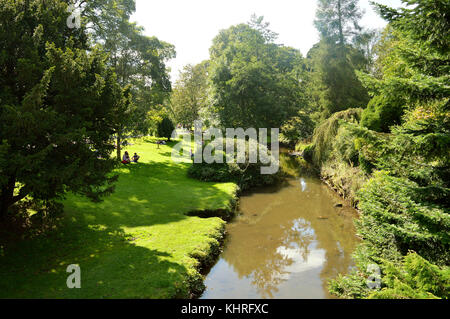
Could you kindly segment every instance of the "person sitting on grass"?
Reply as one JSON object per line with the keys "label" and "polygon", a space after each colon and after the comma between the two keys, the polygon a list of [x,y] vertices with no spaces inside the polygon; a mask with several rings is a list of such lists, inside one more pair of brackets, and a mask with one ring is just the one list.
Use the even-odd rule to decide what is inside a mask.
{"label": "person sitting on grass", "polygon": [[124,152],[122,163],[125,164],[130,164],[131,162],[129,155],[127,151],[125,151],[125,154]]}
{"label": "person sitting on grass", "polygon": [[136,163],[137,163],[140,157],[140,156],[137,155],[137,153],[134,153],[134,156],[132,157],[132,161]]}

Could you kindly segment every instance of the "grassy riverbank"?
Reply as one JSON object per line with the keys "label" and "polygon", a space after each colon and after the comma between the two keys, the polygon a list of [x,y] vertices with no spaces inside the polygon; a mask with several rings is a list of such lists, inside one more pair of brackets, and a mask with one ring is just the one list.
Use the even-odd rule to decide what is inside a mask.
{"label": "grassy riverbank", "polygon": [[[198,270],[220,249],[220,241],[223,236],[225,222],[218,217],[202,218],[186,215],[193,211],[229,210],[235,197],[236,185],[232,183],[209,183],[187,178],[188,161],[181,163],[171,162],[171,145],[157,147],[152,138],[133,141],[134,145],[125,148],[132,154],[136,151],[141,157],[141,163],[121,167],[115,193],[100,203],[95,203],[71,194],[64,200],[65,210],[59,230],[31,240],[5,245],[0,252],[0,277],[0,298],[172,298],[177,297],[186,298],[201,291],[204,282]],[[67,275],[66,269],[69,264],[79,264],[81,269],[81,289],[67,289],[66,284]]]}

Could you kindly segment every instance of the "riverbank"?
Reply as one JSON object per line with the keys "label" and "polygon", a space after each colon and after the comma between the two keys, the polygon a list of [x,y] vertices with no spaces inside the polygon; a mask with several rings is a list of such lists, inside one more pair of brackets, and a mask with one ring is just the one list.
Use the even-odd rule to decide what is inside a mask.
{"label": "riverbank", "polygon": [[[141,157],[141,163],[124,166],[117,170],[119,177],[115,193],[100,203],[94,203],[73,194],[68,195],[64,202],[65,211],[57,230],[35,238],[2,246],[0,253],[0,298],[193,298],[204,290],[202,270],[212,263],[220,252],[225,230],[225,221],[218,217],[201,218],[208,214],[232,212],[236,198],[236,185],[232,183],[216,183],[199,181],[186,177],[190,162],[175,163],[171,161],[171,144],[163,145],[158,149],[152,138],[133,141],[126,149],[132,154],[136,151]],[[69,264],[79,264],[81,269],[81,289],[68,289],[66,285],[68,274],[66,270]]]}

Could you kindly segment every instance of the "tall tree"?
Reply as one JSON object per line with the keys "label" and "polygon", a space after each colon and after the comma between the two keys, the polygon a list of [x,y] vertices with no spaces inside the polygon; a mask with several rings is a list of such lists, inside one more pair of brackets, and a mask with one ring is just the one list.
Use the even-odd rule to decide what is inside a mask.
{"label": "tall tree", "polygon": [[308,54],[308,64],[310,72],[308,84],[311,101],[316,102],[317,111],[320,115],[319,118],[323,120],[332,114],[346,109],[353,108],[365,107],[369,101],[369,97],[366,88],[365,89],[357,76],[355,70],[365,70],[367,67],[367,62],[361,51],[355,49],[350,46],[341,47],[325,38],[312,48]]}
{"label": "tall tree", "polygon": [[144,29],[136,24],[129,21],[135,10],[135,0],[99,0],[85,1],[77,0],[78,7],[83,11],[83,23],[90,32],[91,37],[94,43],[99,43],[109,55],[108,64],[113,67],[117,75],[118,83],[124,88],[130,84],[128,91],[132,98],[133,103],[125,103],[130,109],[122,111],[123,116],[117,119],[123,118],[121,125],[116,121],[116,134],[117,156],[121,160],[121,148],[125,132],[130,132],[146,134],[149,128],[146,116],[151,107],[163,103],[168,97],[171,91],[171,84],[166,64],[169,59],[175,57],[175,47],[154,37],[148,37],[143,34]]}
{"label": "tall tree", "polygon": [[34,200],[48,202],[64,195],[66,191],[76,192],[97,200],[100,196],[111,192],[113,179],[110,174],[115,164],[109,157],[113,148],[111,142],[114,97],[110,90],[117,85],[112,71],[105,64],[106,57],[96,49],[89,51],[85,28],[73,29],[67,28],[67,3],[59,0],[20,0],[14,1],[0,0],[0,119],[0,216],[4,217],[12,205],[27,196],[31,196]]}
{"label": "tall tree", "polygon": [[213,109],[223,127],[280,127],[283,122],[297,112],[301,98],[300,71],[303,59],[299,51],[292,48],[277,45],[266,35],[271,34],[266,25],[260,19],[251,24],[241,24],[222,31],[216,37],[210,50],[211,59],[210,76],[212,87]]}
{"label": "tall tree", "polygon": [[359,22],[362,16],[362,12],[358,6],[358,0],[318,0],[318,8],[316,14],[316,19],[314,23],[316,27],[319,31],[322,37],[331,39],[335,42],[337,42],[341,45],[351,42],[352,38],[358,34],[361,29]]}
{"label": "tall tree", "polygon": [[180,76],[176,83],[171,96],[171,100],[176,122],[183,125],[188,128],[192,128],[194,121],[199,119],[202,112],[207,106],[208,100],[208,72],[209,62],[205,61],[195,66],[189,65],[185,66],[182,72],[180,72]]}
{"label": "tall tree", "polygon": [[357,0],[320,0],[316,15],[315,25],[321,35],[321,41],[311,49],[308,55],[311,74],[309,83],[311,99],[317,106],[320,113],[319,119],[323,120],[332,114],[350,108],[364,107],[369,100],[367,92],[357,77],[355,71],[368,69],[368,61],[364,55],[364,50],[357,50],[351,45],[351,41],[362,44],[362,33],[358,23],[361,16],[361,11],[357,5]]}

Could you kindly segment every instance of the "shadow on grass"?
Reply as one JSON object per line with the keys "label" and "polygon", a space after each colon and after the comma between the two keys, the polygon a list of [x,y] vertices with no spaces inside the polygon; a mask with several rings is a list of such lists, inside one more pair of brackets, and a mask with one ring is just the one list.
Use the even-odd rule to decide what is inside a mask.
{"label": "shadow on grass", "polygon": [[[133,243],[134,239],[124,233],[122,229],[83,225],[78,222],[68,221],[61,229],[31,242],[26,241],[14,244],[6,249],[0,263],[0,298],[166,298],[177,297],[184,298],[189,297],[188,293],[189,289],[185,280],[187,276],[187,269],[182,265],[169,261],[169,253],[137,246]],[[79,264],[81,271],[81,289],[68,289],[66,283],[67,278],[70,274],[65,271],[69,264]]]}
{"label": "shadow on grass", "polygon": [[130,227],[147,226],[176,222],[186,218],[186,214],[192,211],[224,209],[231,195],[216,187],[216,183],[209,183],[187,178],[186,173],[187,168],[190,164],[186,163],[172,164],[152,162],[150,163],[140,163],[123,168],[114,194],[106,198],[100,203],[94,203],[82,198],[70,195],[65,203],[65,210],[67,214],[87,224],[98,224]]}
{"label": "shadow on grass", "polygon": [[[10,244],[6,247],[0,243],[0,298],[188,298],[190,292],[198,292],[202,287],[202,281],[195,277],[184,263],[183,255],[187,250],[178,251],[178,245],[172,250],[163,245],[157,246],[151,244],[154,234],[154,229],[147,228],[130,232],[126,227],[146,227],[156,225],[170,225],[162,231],[168,239],[178,237],[177,233],[171,233],[172,225],[191,217],[185,215],[191,211],[224,206],[230,196],[212,183],[207,183],[187,178],[187,169],[191,163],[174,163],[170,161],[171,152],[165,150],[167,146],[162,146],[162,152],[148,153],[147,156],[162,157],[162,161],[149,161],[120,167],[116,191],[99,204],[69,193],[65,202],[65,214],[58,229],[32,240],[27,240]],[[80,264],[82,276],[82,289],[68,289],[66,285],[67,276],[66,269],[69,264]],[[145,238],[140,238],[140,231]]]}

